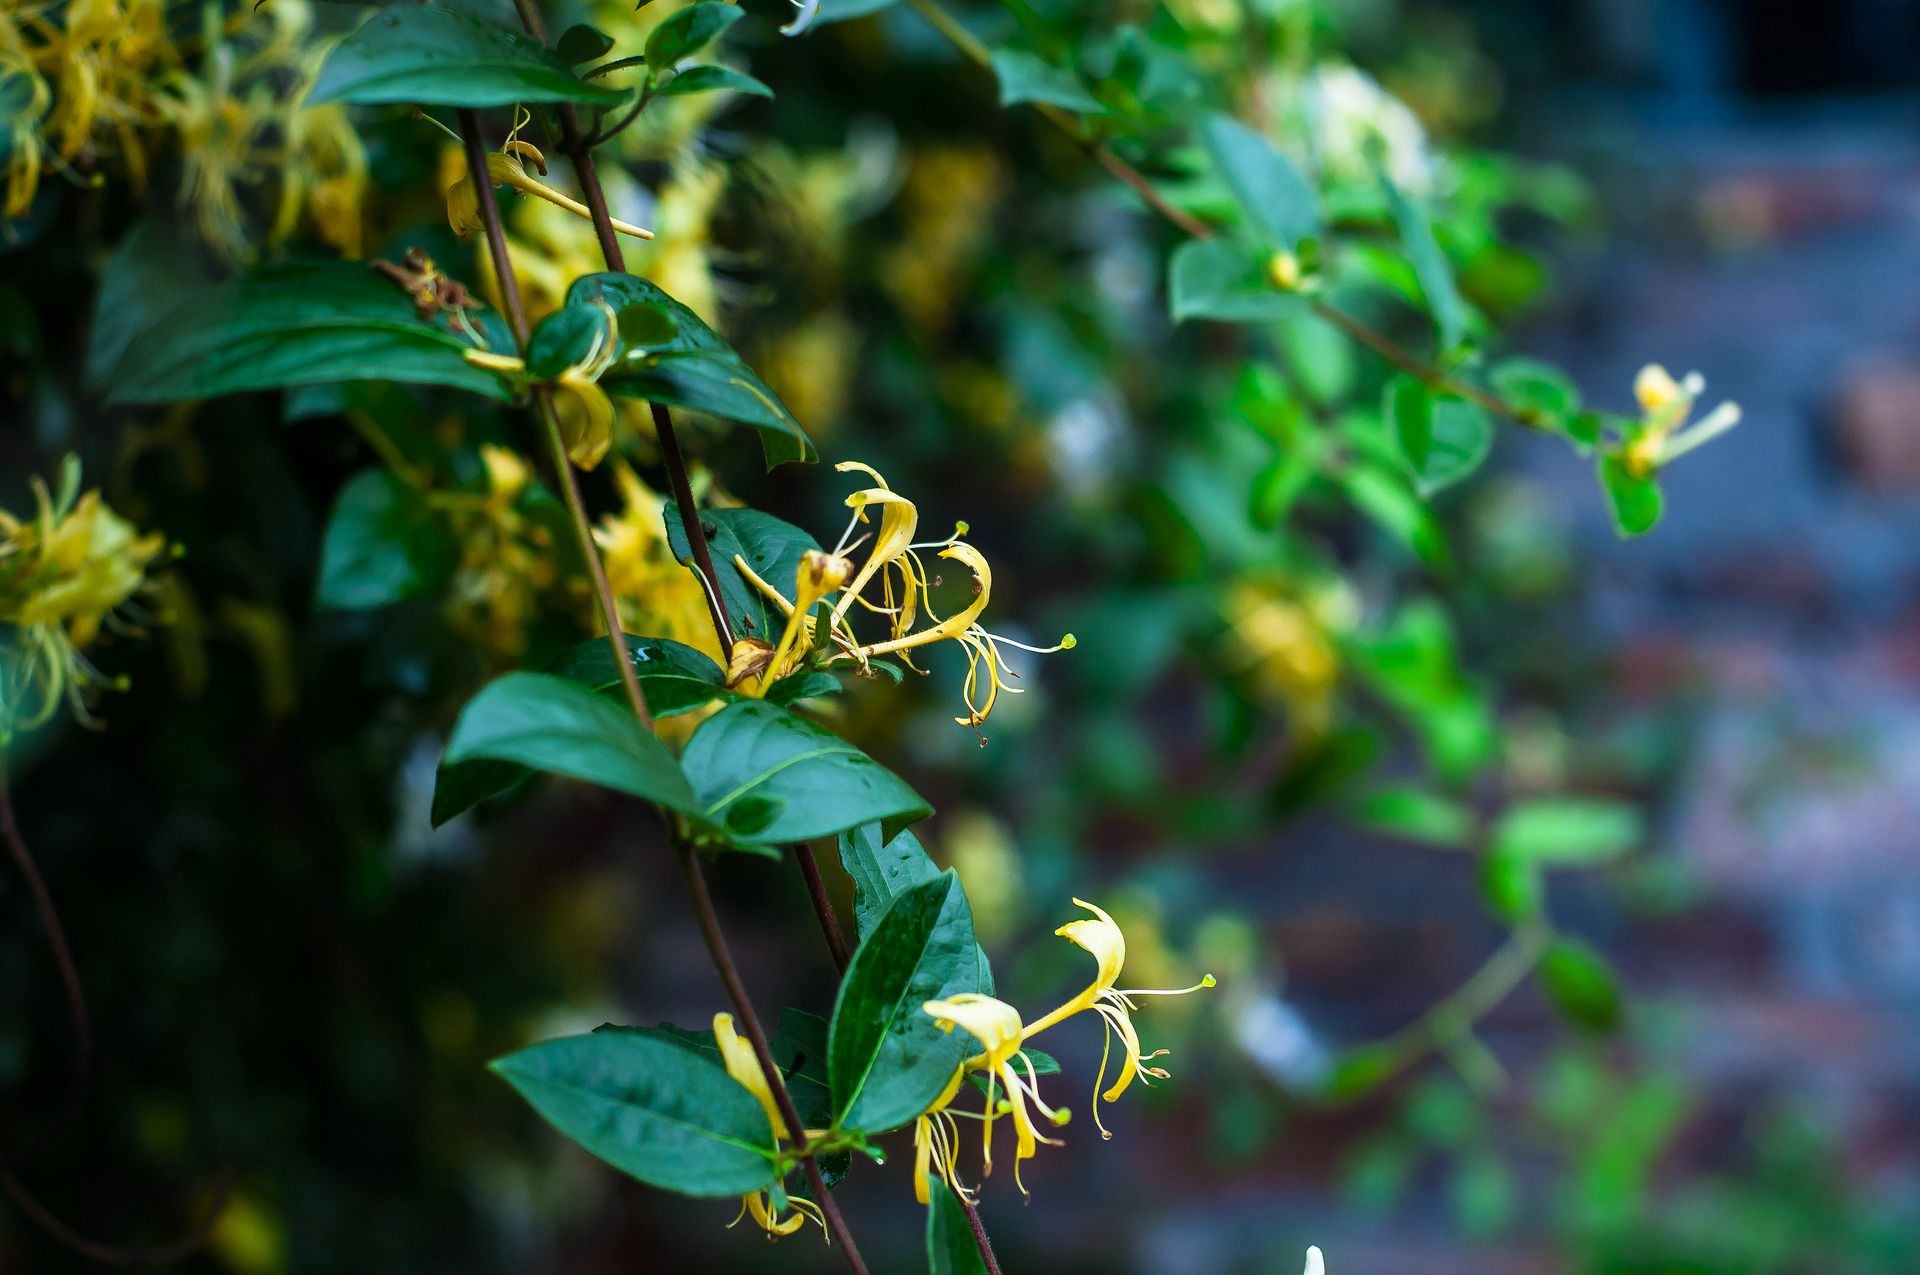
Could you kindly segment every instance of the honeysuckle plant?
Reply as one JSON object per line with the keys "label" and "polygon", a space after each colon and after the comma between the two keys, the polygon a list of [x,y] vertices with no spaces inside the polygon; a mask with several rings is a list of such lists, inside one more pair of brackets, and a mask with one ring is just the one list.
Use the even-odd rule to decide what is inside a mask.
{"label": "honeysuckle plant", "polygon": [[[608,193],[630,130],[698,131],[721,103],[773,93],[721,53],[743,10],[722,0],[611,7],[553,37],[535,0],[497,11],[440,3],[376,7],[325,38],[295,0],[207,9],[198,34],[163,0],[90,0],[0,13],[0,86],[20,107],[5,124],[8,232],[26,234],[53,181],[147,188],[152,151],[177,148],[186,218],[222,267],[184,275],[182,243],[145,223],[115,253],[86,358],[91,389],[114,409],[163,408],[257,391],[284,393],[289,418],[334,421],[370,459],[341,491],[319,547],[317,606],[367,614],[430,598],[494,672],[453,719],[435,775],[430,818],[439,825],[544,773],[650,803],[687,880],[686,901],[727,998],[698,1031],[658,1021],[527,1043],[492,1066],[552,1127],[613,1167],[663,1191],[731,1203],[768,1240],[828,1240],[854,1272],[867,1266],[833,1196],[845,1181],[889,1175],[896,1199],[923,1207],[933,1271],[999,1271],[977,1207],[1009,1127],[1015,1188],[1040,1147],[1073,1141],[1072,1096],[1089,1087],[1091,1128],[1136,1085],[1174,1084],[1160,1001],[1217,986],[1200,968],[1159,989],[1121,987],[1129,943],[1114,915],[1091,903],[1055,931],[1095,962],[1086,986],[1030,1020],[997,982],[963,881],[925,851],[913,829],[935,812],[909,781],[836,730],[835,697],[912,695],[911,673],[962,703],[947,731],[973,732],[1061,664],[1109,671],[1069,633],[1047,645],[1013,638],[1058,609],[991,561],[965,520],[988,510],[945,507],[960,489],[895,487],[872,455],[817,442],[784,393],[826,358],[763,377],[727,337],[711,303],[628,268],[627,248],[675,252],[675,204],[617,219]],[[1174,345],[1204,326],[1236,366],[1189,395],[1195,445],[1227,438],[1225,465],[1172,449],[1155,491],[1187,516],[1203,607],[1111,609],[1085,636],[1122,654],[1162,619],[1185,625],[1217,682],[1284,720],[1290,768],[1272,785],[1276,807],[1361,700],[1395,715],[1428,767],[1415,782],[1341,794],[1360,824],[1475,853],[1489,907],[1509,936],[1469,991],[1391,1038],[1351,1049],[1325,1090],[1350,1097],[1437,1052],[1489,1085],[1481,1001],[1536,973],[1573,1017],[1603,1021],[1619,1007],[1605,963],[1549,917],[1542,875],[1617,856],[1638,834],[1609,803],[1526,796],[1484,813],[1464,793],[1494,762],[1488,705],[1460,661],[1447,615],[1416,588],[1367,615],[1338,555],[1295,511],[1333,508],[1398,545],[1404,570],[1443,574],[1452,559],[1432,500],[1483,465],[1498,427],[1546,432],[1595,465],[1616,526],[1639,535],[1660,516],[1659,470],[1737,424],[1732,404],[1688,424],[1704,382],[1649,366],[1633,386],[1637,414],[1592,410],[1558,370],[1496,349],[1500,307],[1472,284],[1471,263],[1501,248],[1495,214],[1517,202],[1451,165],[1379,83],[1334,58],[1258,57],[1285,20],[1267,7],[1180,6],[1118,26],[1103,12],[1018,13],[1018,34],[991,46],[934,0],[906,0],[921,21],[994,79],[1000,101],[1070,135],[1149,227],[1167,313],[1144,380],[1179,380]],[[29,514],[0,514],[1,740],[105,680],[82,653],[105,625],[167,619],[138,605],[167,541],[137,530],[69,476]],[[838,979],[830,999],[763,1017],[736,965],[703,874],[715,856],[797,860]],[[732,498],[713,463],[745,431],[770,468],[842,458],[791,483],[848,511],[833,541]],[[907,232],[890,284],[911,324],[937,327],[969,228],[935,192]],[[359,131],[444,146],[440,171],[403,194],[431,218],[382,213],[380,250],[363,254],[368,153]],[[776,28],[794,38],[893,6],[808,1]],[[1092,1029],[1101,1023],[1100,1063],[1079,1075],[1030,1043]],[[1195,466],[1228,473],[1237,523],[1220,533],[1217,502],[1180,497]],[[334,252],[247,263],[306,224]],[[515,234],[527,199],[581,240]],[[529,631],[549,622],[570,635],[557,659],[527,660]],[[833,847],[846,879],[827,883],[815,845]],[[264,191],[271,232],[240,229]],[[765,32],[755,57],[776,62],[788,50]],[[711,276],[660,258],[653,276]],[[853,943],[834,900],[852,893]],[[971,403],[1003,398],[976,376]]]}

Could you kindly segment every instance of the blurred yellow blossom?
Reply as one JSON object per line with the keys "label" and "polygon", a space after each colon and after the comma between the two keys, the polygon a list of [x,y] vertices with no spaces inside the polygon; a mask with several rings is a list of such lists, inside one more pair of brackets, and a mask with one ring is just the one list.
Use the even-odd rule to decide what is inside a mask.
{"label": "blurred yellow blossom", "polygon": [[483,493],[440,497],[461,547],[461,558],[450,585],[447,607],[453,626],[505,663],[516,659],[525,651],[529,628],[544,601],[561,582],[555,565],[551,532],[523,508],[522,499],[531,486],[531,473],[522,457],[508,449],[483,444],[481,457],[486,486]]}
{"label": "blurred yellow blossom", "polygon": [[602,519],[594,532],[620,612],[622,627],[629,632],[659,635],[700,650],[724,667],[728,661],[714,633],[702,587],[696,576],[676,560],[667,541],[663,519],[666,498],[652,490],[622,462],[613,468],[622,501],[621,510]]}
{"label": "blurred yellow blossom", "polygon": [[86,696],[103,679],[81,653],[146,585],[148,568],[167,548],[163,535],[143,534],[106,505],[96,490],[78,494],[78,464],[69,459],[57,497],[39,477],[31,483],[38,511],[29,521],[0,509],[0,625],[8,628],[0,646],[0,740],[17,728],[30,728],[48,720],[64,699],[82,721],[90,721]]}
{"label": "blurred yellow blossom", "polygon": [[1724,402],[1690,426],[1685,425],[1705,387],[1704,377],[1694,371],[1678,381],[1660,364],[1648,364],[1635,376],[1634,393],[1644,415],[1626,445],[1624,457],[1628,469],[1637,477],[1648,477],[1661,466],[1721,435],[1740,423],[1741,411],[1737,403]]}

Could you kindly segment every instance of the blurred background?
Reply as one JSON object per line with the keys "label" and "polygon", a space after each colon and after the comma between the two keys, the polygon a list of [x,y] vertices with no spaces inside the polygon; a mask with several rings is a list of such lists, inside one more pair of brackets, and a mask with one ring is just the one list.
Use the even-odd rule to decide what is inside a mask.
{"label": "blurred background", "polygon": [[[1696,370],[1747,413],[1737,432],[1670,471],[1665,522],[1646,539],[1618,540],[1589,466],[1559,441],[1503,431],[1488,470],[1434,500],[1440,559],[1309,489],[1282,512],[1248,494],[1275,451],[1230,335],[1163,317],[1165,230],[902,7],[782,43],[760,8],[743,44],[774,103],[693,100],[623,139],[614,210],[663,232],[635,266],[723,325],[834,460],[870,461],[936,525],[964,518],[995,565],[994,609],[1018,637],[1078,633],[1079,649],[1022,665],[1027,693],[997,712],[984,745],[950,721],[959,672],[938,660],[924,683],[854,685],[834,723],[912,779],[940,810],[921,835],[964,878],[1004,989],[1045,1005],[1079,988],[1084,958],[1050,936],[1080,894],[1127,924],[1130,982],[1175,987],[1210,969],[1221,987],[1141,1016],[1174,1076],[1026,1167],[1033,1208],[995,1177],[981,1207],[1007,1271],[1290,1273],[1317,1242],[1335,1275],[1920,1271],[1920,271],[1920,6],[1895,0],[1581,0],[1558,4],[1326,0],[1303,28],[1411,107],[1402,159],[1500,232],[1445,240],[1471,298],[1600,401],[1624,404],[1642,363]],[[601,792],[547,783],[431,828],[432,774],[451,715],[482,678],[576,641],[585,611],[554,574],[487,541],[438,593],[374,613],[314,607],[321,527],[344,480],[370,463],[367,422],[419,455],[511,433],[510,421],[461,425],[443,400],[361,391],[223,401],[165,415],[104,411],[74,373],[137,199],[75,191],[4,248],[4,505],[27,507],[26,478],[75,449],[117,509],[183,547],[165,589],[171,623],[93,654],[133,686],[101,704],[104,732],[63,723],[18,740],[8,765],[23,830],[61,907],[97,1022],[97,1074],[80,1124],[17,1160],[44,1202],[90,1234],[161,1238],[228,1181],[230,1206],[191,1271],[615,1272],[837,1269],[815,1240],[719,1234],[734,1208],[651,1193],[561,1143],[483,1065],[531,1039],[612,1021],[702,1024],[722,1004],[651,813]],[[1485,1013],[1472,1050],[1355,1081],[1354,1051],[1419,1032],[1504,944],[1472,850],[1424,844],[1379,815],[1379,793],[1417,782],[1488,812],[1527,794],[1576,792],[1635,811],[1627,854],[1550,880],[1554,919],[1605,957],[1619,981],[1569,995],[1524,978]],[[46,1124],[65,1080],[62,1000],[25,890],[0,873],[0,1093],[14,1129]],[[720,861],[713,879],[756,1001],[825,1011],[834,985],[793,865]],[[825,467],[759,476],[751,447],[714,435],[708,486],[836,537],[844,488]],[[897,1159],[858,1169],[840,1197],[876,1271],[920,1269],[920,1217]],[[1382,369],[1303,322],[1276,337],[1296,411],[1373,393]],[[374,182],[397,189],[446,169],[437,138],[397,112],[362,126]],[[483,288],[474,249],[445,235],[432,194],[368,215],[366,247],[417,242]],[[511,216],[530,279],[590,270],[591,233],[524,201]],[[643,544],[625,562],[630,605],[664,626],[686,611],[684,574]],[[0,1205],[0,1271],[90,1269]],[[609,525],[656,526],[658,497],[597,475],[590,494]],[[659,485],[639,420],[619,445],[641,481]],[[1219,0],[1170,0],[1182,22],[1224,23]],[[1064,1037],[1048,1046],[1085,1075],[1098,1042]]]}

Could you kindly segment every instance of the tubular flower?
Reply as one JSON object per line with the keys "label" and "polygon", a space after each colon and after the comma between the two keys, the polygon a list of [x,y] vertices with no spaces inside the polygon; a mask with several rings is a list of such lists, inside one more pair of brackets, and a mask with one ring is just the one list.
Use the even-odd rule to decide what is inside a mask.
{"label": "tubular flower", "polygon": [[[999,1115],[1010,1114],[1016,1132],[1015,1179],[1023,1194],[1027,1193],[1020,1179],[1020,1163],[1034,1157],[1039,1141],[1060,1146],[1060,1141],[1041,1134],[1028,1108],[1029,1101],[1052,1125],[1066,1124],[1068,1112],[1049,1107],[1039,1096],[1033,1063],[1021,1047],[1025,1034],[1018,1011],[1007,1003],[979,993],[959,993],[948,999],[927,1001],[922,1008],[948,1033],[957,1025],[979,1040],[983,1052],[968,1059],[964,1069],[984,1073],[988,1081],[987,1104],[983,1126],[982,1159],[983,1172],[992,1172],[991,1144],[993,1123]],[[996,1098],[996,1089],[1004,1087],[1005,1099]],[[918,1189],[924,1193],[924,1174]]]}
{"label": "tubular flower", "polygon": [[808,549],[796,569],[794,602],[778,599],[787,616],[786,623],[776,646],[752,637],[737,640],[730,655],[728,684],[756,697],[795,668],[813,644],[815,629],[812,608],[830,594],[842,588],[853,566],[845,557]]}
{"label": "tubular flower", "polygon": [[[1166,1070],[1146,1064],[1168,1053],[1164,1049],[1145,1054],[1130,1016],[1138,1009],[1135,997],[1181,995],[1216,985],[1210,974],[1189,988],[1175,989],[1117,989],[1115,985],[1126,960],[1125,936],[1109,914],[1096,905],[1075,898],[1074,904],[1094,914],[1062,925],[1055,932],[1090,953],[1096,960],[1096,978],[1083,992],[1026,1028],[1026,1039],[1082,1011],[1091,1010],[1101,1015],[1107,1030],[1101,1065],[1095,1084],[1094,1119],[1104,1138],[1112,1136],[1099,1124],[1098,1099],[1115,1102],[1137,1076],[1144,1084],[1170,1076]],[[1116,1036],[1126,1056],[1114,1084],[1101,1091]]]}
{"label": "tubular flower", "polygon": [[[912,668],[911,651],[943,641],[954,641],[967,652],[969,667],[964,690],[968,713],[954,720],[970,728],[985,722],[1001,692],[1018,693],[1005,679],[1018,676],[1004,665],[1003,645],[1043,654],[1074,647],[1071,633],[1051,647],[1034,647],[987,631],[979,622],[991,599],[992,573],[985,556],[961,538],[969,529],[963,521],[944,541],[913,542],[919,515],[913,503],[891,489],[876,469],[859,462],[843,462],[836,469],[866,473],[876,485],[855,492],[845,501],[854,513],[830,557],[839,562],[873,507],[881,509],[878,533],[859,570],[827,587],[842,593],[826,619],[832,650],[826,662],[853,662],[865,670],[874,657],[896,656]],[[963,564],[974,578],[974,597],[957,612],[943,618],[932,607],[929,594],[934,583],[921,552],[928,550]],[[848,616],[856,602],[865,610],[888,618],[889,637],[864,644]],[[806,613],[813,601],[798,607],[752,571],[743,558],[734,562],[748,581],[789,615]],[[877,579],[881,596],[878,603],[867,597]]]}
{"label": "tubular flower", "polygon": [[1678,381],[1660,364],[1647,364],[1636,376],[1633,390],[1643,412],[1642,420],[1626,447],[1623,460],[1635,476],[1645,478],[1664,465],[1733,428],[1741,419],[1741,408],[1731,401],[1724,402],[1696,422],[1682,429],[1704,389],[1704,378],[1696,371]]}
{"label": "tubular flower", "polygon": [[963,1066],[956,1069],[948,1084],[929,1109],[916,1119],[914,1130],[915,1163],[914,1172],[916,1200],[923,1205],[930,1203],[927,1179],[930,1171],[935,1172],[951,1188],[971,1201],[974,1193],[959,1184],[956,1176],[959,1132],[956,1117],[948,1108],[957,1094],[967,1068]]}
{"label": "tubular flower", "polygon": [[[540,182],[526,172],[525,163],[530,160],[543,177],[548,170],[542,152],[532,144],[518,139],[517,132],[531,117],[523,108],[513,130],[499,152],[489,154],[486,158],[489,179],[494,186],[506,185],[549,202],[579,217],[591,220],[593,214],[584,204]],[[449,223],[456,234],[463,238],[470,232],[484,228],[479,212],[479,198],[469,171],[446,191]],[[615,219],[611,223],[618,232],[641,239],[653,239],[653,231]]]}
{"label": "tubular flower", "polygon": [[94,490],[77,497],[78,469],[71,464],[58,499],[38,477],[32,483],[38,508],[36,518],[25,522],[0,509],[0,626],[11,627],[0,646],[0,742],[16,727],[35,727],[50,718],[63,698],[82,721],[90,721],[86,692],[103,679],[81,653],[105,627],[116,627],[121,609],[145,587],[148,567],[164,551],[166,542],[159,534],[140,535],[132,524],[112,511]]}
{"label": "tubular flower", "polygon": [[[776,1141],[788,1140],[790,1135],[752,1046],[735,1032],[732,1014],[716,1013],[712,1021],[713,1033],[727,1073],[757,1098],[767,1116]],[[743,1196],[742,1210],[731,1225],[747,1215],[770,1236],[787,1236],[801,1229],[810,1219],[825,1229],[824,1219],[816,1205],[804,1199],[784,1197],[784,1203],[794,1211],[783,1219],[780,1215],[781,1206],[763,1189]]]}

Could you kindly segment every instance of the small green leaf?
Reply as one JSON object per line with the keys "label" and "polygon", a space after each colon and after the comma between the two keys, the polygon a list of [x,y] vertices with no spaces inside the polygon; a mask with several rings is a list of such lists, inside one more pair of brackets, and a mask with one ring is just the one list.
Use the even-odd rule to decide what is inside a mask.
{"label": "small green leaf", "polygon": [[458,548],[446,526],[417,489],[384,469],[362,471],[345,485],[329,519],[323,540],[316,603],[322,609],[358,610],[383,607],[411,598],[445,581],[457,560]]}
{"label": "small green leaf", "polygon": [[1495,391],[1503,401],[1524,412],[1536,413],[1552,422],[1578,411],[1582,402],[1578,387],[1561,371],[1541,361],[1525,357],[1512,357],[1492,367],[1490,379]]}
{"label": "small green leaf", "polygon": [[878,823],[871,823],[840,833],[837,840],[842,866],[855,883],[854,911],[858,933],[864,939],[895,898],[909,888],[939,878],[940,871],[911,831],[903,830],[886,839]]}
{"label": "small green leaf", "polygon": [[991,63],[998,82],[1000,104],[1004,107],[1028,102],[1043,103],[1071,111],[1089,114],[1104,114],[1107,108],[1089,90],[1074,70],[1052,64],[1032,53],[1004,48],[992,51]]}
{"label": "small green leaf", "polygon": [[986,1275],[986,1267],[970,1224],[961,1205],[945,1182],[935,1174],[929,1174],[927,1183],[929,1203],[926,1234],[927,1254],[930,1275]]}
{"label": "small green leaf", "polygon": [[575,682],[548,674],[515,672],[491,682],[464,707],[447,746],[443,764],[454,765],[476,760],[509,762],[582,780],[649,800],[676,811],[698,815],[703,808],[671,754],[629,711]]}
{"label": "small green leaf", "polygon": [[1380,182],[1405,248],[1413,265],[1438,335],[1442,353],[1451,353],[1463,342],[1466,330],[1466,309],[1457,289],[1452,268],[1434,237],[1431,224],[1425,211],[1382,174]]}
{"label": "small green leaf", "polygon": [[[466,363],[463,354],[472,345],[440,322],[423,321],[402,289],[363,266],[345,262],[289,262],[183,293],[109,364],[103,357],[96,382],[113,404],[157,404],[242,392],[361,380],[380,380],[451,386],[503,401],[512,396],[500,377]],[[469,311],[482,322],[492,317]]]}
{"label": "small green leaf", "polygon": [[892,829],[931,814],[931,807],[899,778],[825,727],[762,699],[729,704],[697,729],[680,761],[698,796],[700,817],[743,847],[767,846],[825,836],[877,820]]}
{"label": "small green leaf", "polygon": [[1618,982],[1604,958],[1592,947],[1576,939],[1562,937],[1554,940],[1542,955],[1538,971],[1543,988],[1568,1019],[1580,1026],[1597,1031],[1608,1031],[1618,1026],[1623,1015],[1623,999]]}
{"label": "small green leaf", "polygon": [[570,66],[596,61],[611,51],[614,46],[613,39],[597,28],[586,24],[576,24],[568,28],[561,36],[554,49],[563,61]]}
{"label": "small green leaf", "polygon": [[[810,439],[773,392],[722,339],[693,312],[650,281],[626,274],[608,272],[583,276],[570,287],[565,303],[570,306],[603,299],[619,314],[635,304],[656,309],[670,317],[675,329],[670,341],[637,348],[625,340],[618,360],[599,381],[606,392],[684,407],[756,427],[769,468],[787,461],[814,461],[817,457]],[[704,0],[705,5],[732,9],[724,0]]]}
{"label": "small green leaf", "polygon": [[372,16],[335,49],[323,66],[309,101],[316,103],[335,101],[357,104],[403,103],[474,108],[506,106],[521,102],[570,102],[603,106],[618,104],[627,95],[621,90],[584,82],[573,74],[566,59],[529,37],[452,6],[408,4],[384,9]]}
{"label": "small green leaf", "polygon": [[[775,642],[784,626],[784,616],[736,569],[736,556],[763,580],[791,596],[804,553],[821,548],[810,534],[772,515],[745,507],[701,510],[699,520],[717,575],[722,604],[737,635]],[[693,559],[678,509],[670,504],[662,513],[669,546],[678,561],[693,571]]]}
{"label": "small green leaf", "polygon": [[1466,845],[1472,836],[1476,821],[1472,810],[1462,803],[1418,788],[1399,787],[1379,790],[1364,798],[1355,809],[1356,818],[1368,828],[1411,840],[1437,845],[1458,847]]}
{"label": "small green leaf", "polygon": [[1541,871],[1535,862],[1509,852],[1494,850],[1482,857],[1479,874],[1479,886],[1482,897],[1492,915],[1510,924],[1541,916],[1545,905],[1545,886]]}
{"label": "small green leaf", "polygon": [[675,12],[657,26],[646,42],[645,55],[648,66],[657,69],[672,68],[684,58],[699,51],[718,37],[743,15],[739,7],[724,0],[702,0]]}
{"label": "small green leaf", "polygon": [[1570,797],[1528,799],[1509,808],[1495,826],[1492,844],[1496,850],[1548,866],[1587,866],[1611,861],[1634,847],[1645,833],[1639,809],[1625,802]]}
{"label": "small green leaf", "polygon": [[1623,538],[1631,538],[1647,533],[1658,523],[1663,511],[1662,493],[1655,478],[1637,476],[1622,459],[1603,453],[1598,459],[1599,479],[1607,497],[1617,532]]}
{"label": "small green leaf", "polygon": [[838,677],[823,670],[804,670],[782,678],[766,689],[764,697],[768,702],[788,708],[807,699],[824,697],[841,693],[845,687]]}
{"label": "small green leaf", "polygon": [[977,1044],[964,1031],[944,1032],[922,1008],[927,1001],[982,990],[980,963],[970,910],[958,879],[949,871],[900,893],[858,947],[843,980],[829,1030],[829,1074],[840,1127],[875,1135],[911,1122],[936,1099]]}
{"label": "small green leaf", "polygon": [[508,1082],[556,1129],[605,1162],[649,1185],[695,1197],[733,1197],[767,1187],[777,1178],[772,1128],[757,1098],[712,1060],[676,1041],[638,1032],[599,1032],[542,1042],[494,1061],[490,1068]]}
{"label": "small green leaf", "polygon": [[1225,115],[1212,115],[1202,125],[1202,135],[1217,173],[1229,188],[1247,223],[1270,249],[1291,251],[1320,232],[1321,218],[1317,192],[1301,169],[1261,134]]}
{"label": "small green leaf", "polygon": [[1297,294],[1278,290],[1267,280],[1255,253],[1229,239],[1188,240],[1173,252],[1169,269],[1169,303],[1171,316],[1176,323],[1195,318],[1248,323],[1269,321],[1300,312],[1306,302]]}
{"label": "small green leaf", "polygon": [[662,96],[684,95],[723,90],[771,98],[775,95],[769,86],[747,73],[720,64],[704,64],[686,68],[675,74],[655,91]]}
{"label": "small green leaf", "polygon": [[1466,478],[1479,468],[1490,452],[1494,433],[1492,421],[1482,408],[1454,396],[1436,395],[1416,377],[1402,374],[1390,381],[1385,392],[1386,410],[1404,458],[1423,497],[1431,495]]}

